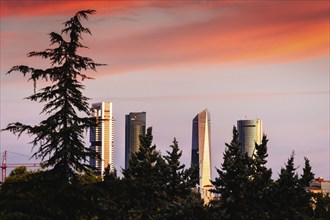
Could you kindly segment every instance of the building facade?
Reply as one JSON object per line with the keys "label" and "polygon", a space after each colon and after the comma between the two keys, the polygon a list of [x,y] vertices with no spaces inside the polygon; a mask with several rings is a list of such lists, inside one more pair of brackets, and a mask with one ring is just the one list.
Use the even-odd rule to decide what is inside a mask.
{"label": "building facade", "polygon": [[330,181],[326,180],[322,177],[318,177],[320,178],[313,179],[310,183],[309,187],[306,187],[306,190],[310,192],[317,193],[324,193],[322,194],[326,195],[330,194]]}
{"label": "building facade", "polygon": [[113,117],[112,102],[101,102],[99,103],[92,104],[92,115],[96,118],[97,126],[90,128],[90,148],[101,154],[101,160],[94,158],[90,158],[90,165],[96,168],[96,174],[102,176],[106,167],[110,164],[110,171],[114,170],[114,146],[113,123]]}
{"label": "building facade", "polygon": [[146,130],[146,112],[132,112],[125,116],[125,168],[127,169],[129,166],[129,161],[131,157],[131,155],[139,150],[140,144],[140,135],[145,136]]}
{"label": "building facade", "polygon": [[249,155],[248,156],[252,157],[255,152],[255,144],[261,144],[263,134],[262,131],[262,121],[258,119],[259,120],[241,120],[237,121],[237,129],[239,134],[239,138],[241,145],[241,149],[243,153],[247,153]]}
{"label": "building facade", "polygon": [[205,110],[196,115],[197,116],[193,119],[192,126],[192,146],[191,165],[192,167],[197,166],[199,171],[199,191],[204,202],[207,203],[212,199],[211,193],[208,191],[212,188],[211,179],[211,123],[210,114],[206,108]]}

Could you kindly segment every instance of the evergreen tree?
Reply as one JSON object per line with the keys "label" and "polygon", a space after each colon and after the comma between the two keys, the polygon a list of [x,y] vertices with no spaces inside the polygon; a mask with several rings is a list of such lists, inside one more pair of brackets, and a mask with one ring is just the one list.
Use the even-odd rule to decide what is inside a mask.
{"label": "evergreen tree", "polygon": [[95,175],[92,169],[90,169],[83,173],[81,173],[77,176],[78,182],[78,183],[82,185],[91,184],[96,182],[100,182],[102,180],[100,176]]}
{"label": "evergreen tree", "polygon": [[305,165],[303,169],[303,174],[302,174],[300,179],[299,181],[302,187],[308,187],[310,183],[310,181],[314,179],[315,174],[312,171],[312,167],[311,167],[309,159],[306,157],[304,157]]}
{"label": "evergreen tree", "polygon": [[114,167],[113,171],[111,171],[111,168],[109,164],[108,165],[105,169],[104,173],[103,174],[104,181],[110,181],[119,179],[117,175],[117,171]]}
{"label": "evergreen tree", "polygon": [[272,219],[300,219],[305,218],[310,210],[310,206],[309,205],[310,199],[307,194],[303,187],[299,184],[299,180],[298,175],[294,166],[294,153],[292,153],[287,162],[284,169],[283,167],[280,172],[279,177],[274,186],[273,203],[273,212],[271,213]]}
{"label": "evergreen tree", "polygon": [[100,187],[95,187],[100,183],[100,179],[94,175],[92,170],[82,175],[78,175],[77,180],[74,185],[64,181],[52,172],[44,171],[27,171],[25,167],[20,167],[12,171],[0,191],[0,219],[86,219],[91,219],[95,216],[99,216],[100,210],[99,205],[101,204],[100,200],[104,201],[103,196],[105,194],[100,193]]}
{"label": "evergreen tree", "polygon": [[[32,52],[28,53],[27,57],[39,57],[50,60],[51,67],[46,69],[38,69],[23,65],[13,66],[8,73],[19,71],[25,76],[30,75],[29,80],[34,81],[34,89],[35,93],[27,98],[29,100],[44,103],[44,107],[41,112],[50,116],[35,126],[26,125],[19,122],[9,124],[4,130],[8,130],[19,136],[24,132],[35,137],[31,144],[39,149],[32,155],[43,161],[45,167],[49,167],[67,181],[72,179],[77,171],[86,171],[89,167],[87,163],[87,158],[99,156],[95,152],[84,146],[83,138],[84,131],[96,123],[90,117],[90,108],[88,102],[88,98],[81,93],[84,87],[78,79],[89,79],[91,78],[81,72],[90,69],[95,71],[100,64],[95,63],[91,58],[81,56],[76,53],[81,48],[87,48],[79,42],[82,38],[82,34],[91,34],[90,30],[81,24],[82,19],[88,20],[88,16],[94,14],[96,10],[86,10],[78,12],[69,20],[64,23],[64,28],[61,34],[52,32],[49,34],[51,45],[57,45],[57,47],[48,49],[41,52]],[[36,83],[41,80],[49,81],[50,85],[43,88],[36,92]],[[77,112],[80,112],[87,115],[87,117],[80,117]],[[70,39],[66,40],[63,35],[68,35]]]}
{"label": "evergreen tree", "polygon": [[174,137],[173,144],[169,147],[173,150],[167,151],[167,154],[164,158],[166,162],[166,166],[164,171],[164,175],[166,184],[164,191],[166,192],[167,202],[166,209],[163,210],[164,213],[161,218],[164,219],[201,219],[203,211],[203,203],[199,195],[192,190],[196,185],[198,181],[198,176],[194,176],[194,168],[185,170],[185,165],[180,163],[180,159],[182,155],[182,152],[179,148],[178,143]]}
{"label": "evergreen tree", "polygon": [[184,167],[186,166],[180,163],[180,159],[182,155],[182,151],[179,150],[178,143],[174,137],[173,144],[169,147],[173,148],[171,152],[167,151],[167,156],[164,156],[166,163],[167,166],[166,175],[167,180],[166,189],[167,196],[172,200],[176,197],[179,196],[183,196],[187,194],[191,189],[194,185],[188,181],[190,181],[189,179],[185,181],[184,171]]}
{"label": "evergreen tree", "polygon": [[270,219],[270,211],[272,206],[271,197],[271,187],[273,182],[271,178],[272,170],[267,168],[266,166],[268,154],[267,151],[267,146],[268,140],[266,135],[263,135],[262,141],[260,145],[256,144],[256,151],[252,158],[252,162],[249,185],[248,186],[248,197],[249,215],[249,219]]}
{"label": "evergreen tree", "polygon": [[330,219],[330,196],[329,192],[328,194],[319,193],[313,195],[313,199],[315,202],[314,213],[313,215],[314,219],[318,219],[321,220],[326,219]]}
{"label": "evergreen tree", "polygon": [[230,144],[226,143],[226,147],[223,158],[222,168],[217,170],[219,177],[216,177],[212,183],[215,188],[212,192],[219,194],[220,198],[218,204],[214,204],[214,208],[217,213],[221,215],[226,219],[246,219],[249,211],[247,205],[247,196],[249,177],[250,173],[249,168],[249,163],[250,159],[247,155],[242,153],[239,140],[238,131],[234,125],[233,132],[233,138]]}
{"label": "evergreen tree", "polygon": [[140,136],[140,146],[139,151],[133,154],[129,162],[129,168],[123,170],[124,180],[129,183],[128,193],[130,196],[126,209],[128,212],[129,218],[134,219],[158,219],[162,211],[166,204],[166,194],[164,190],[166,188],[166,184],[164,174],[165,166],[165,162],[158,151],[156,151],[156,145],[152,145],[153,136],[152,135],[152,127],[148,128],[145,136]]}

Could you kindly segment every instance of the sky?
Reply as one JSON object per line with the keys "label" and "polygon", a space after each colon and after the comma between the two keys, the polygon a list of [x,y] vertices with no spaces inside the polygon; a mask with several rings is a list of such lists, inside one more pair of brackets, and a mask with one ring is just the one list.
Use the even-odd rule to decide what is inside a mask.
{"label": "sky", "polygon": [[[225,145],[231,141],[233,127],[240,119],[262,119],[263,131],[269,139],[268,148],[269,156],[267,166],[271,168],[275,179],[290,155],[294,150],[297,172],[301,175],[305,156],[309,159],[316,177],[330,179],[329,114],[329,17],[329,1],[194,1],[66,1],[2,0],[0,9],[1,47],[0,67],[1,85],[1,129],[9,123],[18,121],[27,124],[36,125],[48,115],[41,115],[42,105],[23,99],[33,93],[33,84],[19,73],[5,74],[13,65],[27,65],[38,68],[49,68],[50,62],[37,58],[27,58],[26,53],[33,51],[42,51],[50,47],[48,33],[61,31],[64,23],[79,10],[94,9],[98,12],[83,23],[93,34],[83,36],[82,43],[90,48],[77,51],[82,55],[90,57],[97,63],[108,64],[98,68],[97,72],[89,71],[84,73],[96,79],[83,81],[85,87],[84,94],[91,99],[90,103],[109,101],[113,103],[115,146],[115,167],[120,171],[124,166],[125,115],[131,112],[147,111],[147,126],[153,126],[154,143],[164,156],[175,136],[183,153],[181,162],[190,167],[192,131],[192,119],[207,107],[211,115],[211,140],[212,180],[217,176],[215,169],[221,167]],[[34,138],[24,135],[19,139],[9,132],[1,132],[0,149],[31,156],[35,150],[29,142]],[[10,153],[6,163],[25,163],[37,160]],[[87,132],[84,144],[89,145]],[[37,89],[42,88],[43,83],[39,82]]]}

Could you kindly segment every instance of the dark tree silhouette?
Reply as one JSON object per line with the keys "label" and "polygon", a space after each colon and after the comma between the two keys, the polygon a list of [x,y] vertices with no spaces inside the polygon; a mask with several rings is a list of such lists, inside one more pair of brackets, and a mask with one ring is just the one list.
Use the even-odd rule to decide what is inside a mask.
{"label": "dark tree silhouette", "polygon": [[267,160],[268,154],[267,152],[268,148],[267,146],[268,140],[266,135],[263,135],[262,141],[260,145],[256,144],[256,151],[252,159],[252,164],[250,167],[250,175],[248,187],[248,194],[247,203],[249,207],[249,219],[270,219],[270,212],[272,204],[271,191],[273,182],[271,178],[272,174],[272,170],[266,167]]}
{"label": "dark tree silhouette", "polygon": [[168,184],[166,184],[166,190],[168,195],[171,199],[171,200],[175,198],[177,196],[181,196],[187,194],[188,190],[189,190],[194,186],[190,184],[186,185],[188,183],[187,182],[184,178],[184,167],[186,166],[180,163],[180,159],[182,155],[182,151],[180,151],[178,144],[178,143],[174,137],[173,144],[169,147],[171,147],[172,151],[166,151],[168,155],[164,156],[167,165],[166,176]]}
{"label": "dark tree silhouette", "polygon": [[164,190],[166,193],[167,203],[166,208],[163,209],[164,214],[162,215],[162,219],[201,219],[203,211],[203,202],[200,198],[200,194],[196,193],[192,190],[198,182],[198,176],[194,175],[196,167],[185,169],[185,165],[180,163],[180,159],[182,155],[182,150],[179,149],[178,143],[175,137],[171,146],[170,144],[171,151],[166,151],[167,155],[164,157],[166,164],[165,168],[163,172],[164,174],[165,186]]}
{"label": "dark tree silhouette", "polygon": [[245,154],[242,153],[239,140],[238,132],[235,126],[233,128],[233,137],[231,143],[229,144],[226,143],[226,148],[223,157],[224,161],[222,165],[221,169],[217,169],[218,175],[212,183],[215,189],[211,190],[211,191],[220,195],[220,198],[216,205],[219,205],[218,214],[224,215],[229,219],[244,219],[245,216],[248,216],[247,197],[248,185],[250,172],[249,167],[250,158]]}
{"label": "dark tree silhouette", "polygon": [[[32,67],[21,65],[12,67],[7,74],[17,71],[21,72],[24,76],[29,75],[29,80],[34,81],[34,94],[25,99],[45,103],[42,112],[50,117],[40,122],[39,125],[32,126],[23,124],[19,122],[9,124],[4,130],[8,130],[19,136],[24,132],[31,136],[34,136],[33,147],[38,147],[38,150],[32,156],[42,160],[45,167],[49,167],[63,178],[69,181],[74,177],[76,172],[86,171],[89,167],[87,163],[88,157],[99,157],[95,152],[84,146],[83,135],[85,130],[96,124],[91,117],[87,96],[86,98],[82,93],[84,87],[80,80],[91,79],[90,77],[82,73],[81,71],[91,70],[96,71],[96,67],[102,65],[96,63],[90,58],[78,55],[77,52],[79,48],[87,48],[81,44],[82,34],[91,34],[90,30],[81,24],[82,19],[88,20],[88,16],[94,14],[96,10],[84,10],[78,12],[69,20],[64,23],[64,28],[60,34],[53,32],[49,33],[51,45],[55,45],[58,47],[47,49],[41,52],[32,52],[28,53],[27,57],[39,57],[50,60],[51,67],[46,69],[37,69]],[[49,81],[50,85],[43,88],[36,92],[36,83],[41,80]],[[79,117],[78,112],[85,114],[87,117]],[[67,35],[69,39],[65,40],[63,35]]]}
{"label": "dark tree silhouette", "polygon": [[310,181],[314,179],[315,174],[312,171],[312,167],[311,167],[309,159],[306,157],[304,157],[305,163],[305,165],[303,169],[303,174],[302,174],[300,179],[299,181],[302,187],[308,187],[310,183]]}
{"label": "dark tree silhouette", "polygon": [[140,146],[139,151],[131,155],[131,159],[129,161],[129,168],[123,170],[124,180],[129,183],[128,193],[130,196],[126,209],[131,219],[148,219],[159,218],[162,212],[163,207],[166,205],[166,194],[164,190],[166,182],[164,178],[165,162],[158,151],[156,149],[156,145],[152,145],[153,136],[151,127],[149,127],[145,136],[140,136]]}
{"label": "dark tree silhouette", "polygon": [[298,175],[296,172],[297,169],[294,165],[294,152],[293,152],[286,163],[284,169],[282,167],[279,175],[279,179],[275,182],[273,194],[273,200],[272,219],[301,219],[311,213],[311,207],[309,206],[310,198],[304,188],[299,184],[299,180]]}

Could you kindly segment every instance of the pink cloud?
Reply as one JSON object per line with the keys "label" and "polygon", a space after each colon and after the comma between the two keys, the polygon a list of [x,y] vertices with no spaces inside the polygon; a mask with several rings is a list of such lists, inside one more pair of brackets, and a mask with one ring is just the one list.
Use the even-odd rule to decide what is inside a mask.
{"label": "pink cloud", "polygon": [[[45,2],[25,1],[21,4],[15,4],[10,1],[1,2],[3,8],[2,17],[15,16],[41,16],[58,14],[67,16],[80,8],[94,8],[99,11],[94,17],[93,26],[89,26],[94,34],[92,39],[85,43],[93,49],[85,52],[99,62],[110,64],[106,71],[101,70],[100,74],[112,74],[148,68],[170,68],[178,66],[201,65],[236,62],[259,63],[271,63],[297,61],[329,56],[329,3],[324,1],[310,2],[249,2],[214,2],[189,4],[182,2],[178,4],[132,1],[62,1],[56,2],[58,10],[53,10],[55,2]],[[116,9],[120,9],[122,18],[129,20],[114,26],[114,19],[118,14],[112,12]],[[155,10],[168,15],[167,21],[154,14]],[[2,33],[2,38],[12,40],[10,36],[16,36],[15,33]],[[30,13],[33,7],[36,13]],[[168,18],[177,18],[170,21]],[[30,33],[29,39],[33,40]],[[36,49],[32,48],[27,51]]]}
{"label": "pink cloud", "polygon": [[[292,3],[288,4],[267,4],[257,7],[247,4],[242,6],[236,5],[223,6],[219,8],[200,8],[200,13],[206,13],[209,9],[214,15],[211,19],[178,25],[155,28],[141,32],[132,33],[128,36],[120,36],[116,38],[111,38],[111,30],[102,32],[102,35],[109,35],[110,41],[100,43],[101,47],[96,48],[100,56],[107,56],[112,73],[127,71],[145,68],[168,68],[173,66],[198,65],[243,61],[261,63],[270,63],[296,61],[328,56],[329,52],[329,8],[328,3],[315,4],[304,3],[297,5]],[[181,10],[173,10],[170,15],[180,17]],[[134,25],[144,25],[137,21]]]}
{"label": "pink cloud", "polygon": [[[299,96],[329,96],[329,91],[317,91],[313,92],[280,92],[272,93],[268,92],[254,93],[225,93],[201,94],[179,95],[180,94],[173,95],[151,96],[141,96],[119,97],[110,97],[114,101],[120,100],[121,101],[149,101],[147,102],[154,101],[176,101],[199,100],[215,100],[219,99],[222,100],[226,99],[231,100],[234,98],[244,99],[249,98],[247,99],[260,98],[278,97]],[[109,98],[109,97],[96,97],[96,99],[105,100]]]}
{"label": "pink cloud", "polygon": [[71,15],[75,12],[80,10],[93,9],[100,9],[101,13],[105,7],[113,9],[123,8],[141,5],[141,2],[137,1],[102,1],[80,0],[76,0],[66,1],[62,0],[56,1],[46,1],[24,0],[12,0],[10,1],[1,1],[1,8],[2,6],[1,14],[1,18],[10,17],[31,17],[48,16],[61,14],[64,15]]}

